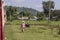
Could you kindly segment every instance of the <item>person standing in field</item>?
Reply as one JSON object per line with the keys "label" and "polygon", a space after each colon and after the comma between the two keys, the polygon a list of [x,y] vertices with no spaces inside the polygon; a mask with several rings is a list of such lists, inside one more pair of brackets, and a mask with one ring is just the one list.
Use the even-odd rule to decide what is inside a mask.
{"label": "person standing in field", "polygon": [[26,25],[25,21],[22,21],[21,28],[23,29],[20,31],[24,32]]}

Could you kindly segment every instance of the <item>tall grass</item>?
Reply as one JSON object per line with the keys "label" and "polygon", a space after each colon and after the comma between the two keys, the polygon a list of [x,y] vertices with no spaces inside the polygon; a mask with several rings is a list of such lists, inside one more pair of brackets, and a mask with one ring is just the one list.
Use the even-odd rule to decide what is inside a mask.
{"label": "tall grass", "polygon": [[[60,37],[58,36],[56,36],[57,31],[58,30],[54,29],[52,34],[50,34],[50,31],[52,30],[48,29],[43,29],[45,27],[44,26],[30,26],[28,29],[27,27],[23,33],[22,34],[20,25],[5,25],[5,34],[6,40],[60,40]],[[42,29],[41,27],[42,27],[43,27]]]}
{"label": "tall grass", "polygon": [[[29,19],[29,24],[47,24],[48,25],[49,24],[48,21],[30,21]],[[18,25],[20,25],[22,21],[20,20],[15,20],[11,22],[9,21],[7,21],[6,24]],[[60,21],[50,21],[51,23],[51,25],[60,25]],[[26,20],[25,22],[27,22]]]}

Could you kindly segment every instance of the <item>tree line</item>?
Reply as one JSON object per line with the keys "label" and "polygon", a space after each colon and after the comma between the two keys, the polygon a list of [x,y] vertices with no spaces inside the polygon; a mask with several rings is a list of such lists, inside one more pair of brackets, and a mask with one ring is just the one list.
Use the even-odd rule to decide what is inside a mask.
{"label": "tree line", "polygon": [[17,19],[17,17],[21,17],[23,16],[30,17],[28,18],[35,16],[39,18],[36,20],[46,20],[47,17],[49,17],[48,14],[49,16],[49,3],[52,3],[50,5],[50,9],[51,11],[50,12],[50,20],[55,20],[56,21],[60,20],[60,10],[53,10],[55,6],[55,5],[54,1],[48,1],[46,2],[44,1],[42,2],[43,8],[44,11],[40,12],[36,12],[38,13],[35,15],[31,13],[32,12],[27,10],[25,11],[23,10],[19,12],[18,11],[17,7],[10,6],[6,9],[6,13],[7,19],[8,21],[12,21]]}

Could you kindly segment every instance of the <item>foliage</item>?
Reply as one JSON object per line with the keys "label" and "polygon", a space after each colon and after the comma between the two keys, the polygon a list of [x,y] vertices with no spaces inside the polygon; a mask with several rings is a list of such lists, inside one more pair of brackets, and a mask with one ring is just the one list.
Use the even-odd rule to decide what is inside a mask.
{"label": "foliage", "polygon": [[45,15],[48,16],[49,10],[49,6],[50,8],[50,10],[54,9],[54,4],[55,6],[54,1],[46,1],[48,2],[43,1],[42,3]]}
{"label": "foliage", "polygon": [[[29,19],[33,17],[33,16],[37,16],[38,18],[38,20],[45,20],[46,18],[47,16],[48,18],[49,8],[49,1],[45,2],[43,2],[43,4],[44,14],[43,11],[41,12],[34,10],[30,8],[23,8],[23,9],[19,7],[7,6],[5,7],[7,18],[8,21],[12,21],[17,19],[18,17],[22,17],[22,15],[28,17],[29,17]],[[60,10],[51,10],[54,9],[54,3],[55,2],[51,1],[51,8],[50,17],[51,15],[50,19],[53,20],[57,21],[60,20]],[[24,11],[21,11],[22,10]],[[35,13],[35,11],[36,11],[36,12]],[[36,13],[37,13],[37,14],[36,15]],[[54,19],[54,17],[55,17],[55,18]]]}
{"label": "foliage", "polygon": [[45,20],[45,14],[42,12],[38,13],[37,14],[38,19],[36,20]]}
{"label": "foliage", "polygon": [[9,7],[7,11],[6,10],[7,20],[11,21],[15,19],[17,15],[17,11],[15,7],[9,6]]}
{"label": "foliage", "polygon": [[49,17],[49,6],[50,8],[50,20],[55,20],[56,21],[60,20],[60,10],[51,10],[54,9],[55,4],[54,1],[45,1],[47,2],[43,1],[42,3],[45,15],[47,16],[45,17]]}
{"label": "foliage", "polygon": [[[29,20],[29,24],[47,24],[48,26],[48,21],[45,20],[44,22],[44,20],[42,21],[43,20],[39,21],[33,21]],[[20,25],[22,21],[20,20],[13,20],[12,22],[8,21],[7,20],[6,25],[11,25],[9,24],[14,25]],[[51,21],[51,25],[60,25],[60,21]],[[27,20],[24,21],[27,23]]]}
{"label": "foliage", "polygon": [[[51,20],[56,20],[56,21],[60,20],[60,10],[54,10],[51,14],[51,18],[52,16]],[[54,19],[52,18],[55,17]]]}
{"label": "foliage", "polygon": [[21,16],[26,17],[32,17],[34,15],[29,11],[23,11],[19,13],[19,17],[23,17]]}
{"label": "foliage", "polygon": [[[12,21],[18,19],[19,16],[21,19],[22,16],[27,17],[29,17],[29,19],[38,12],[37,10],[30,8],[23,8],[11,6],[5,6],[5,7],[7,18],[8,21]],[[35,14],[35,12],[36,12],[36,13]]]}

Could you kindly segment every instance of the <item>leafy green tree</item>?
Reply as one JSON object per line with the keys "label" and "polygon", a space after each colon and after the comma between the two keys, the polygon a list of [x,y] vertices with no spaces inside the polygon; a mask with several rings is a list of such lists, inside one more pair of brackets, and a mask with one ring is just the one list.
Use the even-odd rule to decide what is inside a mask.
{"label": "leafy green tree", "polygon": [[45,20],[45,14],[42,12],[38,13],[37,14],[38,20]]}
{"label": "leafy green tree", "polygon": [[52,14],[52,17],[56,17],[56,20],[60,20],[60,10],[54,10]]}
{"label": "leafy green tree", "polygon": [[17,11],[15,7],[9,6],[8,10],[6,11],[7,17],[8,22],[9,21],[13,21],[13,19],[15,19],[17,15]]}
{"label": "leafy green tree", "polygon": [[29,17],[29,19],[34,15],[29,11],[23,11],[19,13],[19,17],[23,17],[21,16],[25,17]]}
{"label": "leafy green tree", "polygon": [[54,1],[46,1],[48,2],[43,1],[42,3],[45,15],[48,16],[49,10],[49,5],[50,3],[50,8],[51,10],[54,9],[55,3],[54,5]]}
{"label": "leafy green tree", "polygon": [[29,17],[29,19],[34,15],[29,11],[25,11],[25,16]]}

